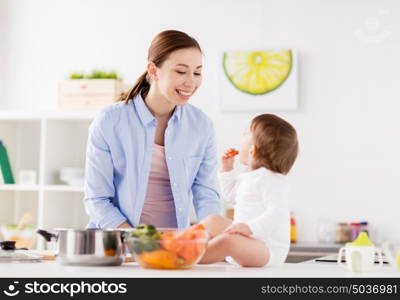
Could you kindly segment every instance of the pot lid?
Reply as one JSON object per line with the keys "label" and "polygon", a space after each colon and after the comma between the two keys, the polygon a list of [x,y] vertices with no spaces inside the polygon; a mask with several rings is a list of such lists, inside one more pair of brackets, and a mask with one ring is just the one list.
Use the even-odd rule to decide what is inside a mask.
{"label": "pot lid", "polygon": [[0,243],[1,248],[0,253],[0,262],[39,262],[41,261],[41,257],[35,254],[32,253],[31,254],[29,250],[25,249],[16,249],[15,246],[15,241],[4,241]]}

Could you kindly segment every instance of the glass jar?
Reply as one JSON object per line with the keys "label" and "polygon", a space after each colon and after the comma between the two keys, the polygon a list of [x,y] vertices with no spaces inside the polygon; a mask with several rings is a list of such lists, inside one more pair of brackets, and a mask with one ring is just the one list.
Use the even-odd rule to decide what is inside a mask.
{"label": "glass jar", "polygon": [[358,236],[361,231],[361,224],[357,222],[352,222],[350,225],[351,237],[351,241],[354,241]]}
{"label": "glass jar", "polygon": [[342,222],[338,223],[337,223],[335,235],[335,242],[338,243],[345,243],[349,241],[350,239],[350,232],[348,223]]}
{"label": "glass jar", "polygon": [[290,242],[292,243],[296,243],[297,239],[296,224],[296,222],[294,217],[294,213],[292,211],[290,214]]}
{"label": "glass jar", "polygon": [[317,222],[317,239],[319,243],[324,243],[333,244],[335,241],[335,232],[336,226],[335,222],[332,221],[327,219],[318,219]]}
{"label": "glass jar", "polygon": [[362,221],[361,223],[360,221],[361,228],[359,229],[363,232],[366,232],[369,236],[368,223],[367,221]]}

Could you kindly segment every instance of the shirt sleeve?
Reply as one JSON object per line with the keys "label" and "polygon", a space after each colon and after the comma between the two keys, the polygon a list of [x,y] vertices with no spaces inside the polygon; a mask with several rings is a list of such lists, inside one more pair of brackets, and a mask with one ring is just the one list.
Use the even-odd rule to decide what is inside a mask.
{"label": "shirt sleeve", "polygon": [[211,214],[221,214],[220,196],[217,177],[217,161],[216,140],[213,126],[211,124],[210,129],[210,133],[204,155],[192,186],[193,202],[197,217],[200,220]]}
{"label": "shirt sleeve", "polygon": [[107,120],[104,113],[96,118],[89,127],[89,132],[86,155],[84,197],[84,202],[86,211],[90,217],[90,221],[98,228],[114,228],[128,220],[120,211],[112,202],[115,192],[113,181],[113,164],[109,146],[104,136],[104,131],[103,127]]}
{"label": "shirt sleeve", "polygon": [[218,175],[219,180],[221,188],[222,198],[226,203],[233,205],[235,204],[237,180],[239,174],[238,173],[234,168],[233,170],[225,172],[219,172]]}

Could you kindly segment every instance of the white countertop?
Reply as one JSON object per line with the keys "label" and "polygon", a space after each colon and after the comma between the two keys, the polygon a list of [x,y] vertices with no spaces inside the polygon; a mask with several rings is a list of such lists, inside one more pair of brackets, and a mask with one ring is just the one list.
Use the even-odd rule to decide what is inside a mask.
{"label": "white countertop", "polygon": [[381,267],[375,266],[371,272],[361,273],[353,273],[340,266],[335,263],[323,262],[314,262],[291,264],[285,264],[279,267],[250,268],[246,268],[225,263],[220,263],[208,265],[197,265],[188,270],[157,270],[143,269],[136,263],[125,263],[121,266],[107,267],[64,266],[55,261],[44,261],[37,263],[0,263],[0,277],[6,278],[25,277],[31,278],[48,277],[102,277],[106,278],[141,277],[257,277],[261,278],[288,277],[400,277],[400,271],[396,270],[388,265]]}

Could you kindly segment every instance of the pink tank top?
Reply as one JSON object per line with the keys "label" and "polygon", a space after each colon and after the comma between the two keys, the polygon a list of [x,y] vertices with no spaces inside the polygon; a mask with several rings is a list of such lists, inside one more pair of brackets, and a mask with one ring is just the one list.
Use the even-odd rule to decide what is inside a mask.
{"label": "pink tank top", "polygon": [[156,144],[154,144],[153,149],[151,165],[148,182],[147,191],[140,220],[140,224],[151,224],[157,227],[173,228],[177,228],[176,214],[173,196],[170,184],[170,180],[165,157],[164,147]]}

